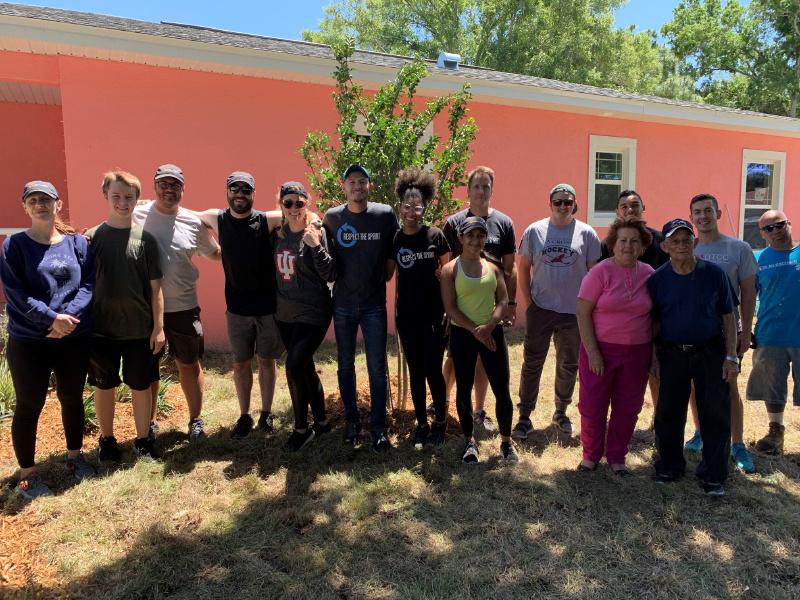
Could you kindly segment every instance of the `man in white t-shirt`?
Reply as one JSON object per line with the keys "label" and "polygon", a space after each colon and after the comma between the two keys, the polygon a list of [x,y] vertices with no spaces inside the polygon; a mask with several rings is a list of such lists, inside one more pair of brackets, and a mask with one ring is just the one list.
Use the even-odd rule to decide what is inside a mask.
{"label": "man in white t-shirt", "polygon": [[[163,274],[162,287],[164,298],[164,330],[170,353],[174,358],[178,368],[180,384],[188,405],[190,419],[188,428],[189,438],[193,441],[205,436],[203,421],[200,417],[203,403],[203,371],[200,363],[203,353],[203,333],[197,296],[196,284],[199,274],[192,260],[195,253],[213,260],[221,260],[221,249],[197,215],[179,206],[186,185],[182,170],[175,165],[165,164],[157,168],[155,175],[155,200],[141,204],[134,211],[133,220],[154,236],[158,244]],[[158,373],[153,373],[152,391],[154,399],[151,428],[151,436],[155,436],[155,400],[158,390]]]}
{"label": "man in white t-shirt", "polygon": [[556,347],[555,409],[552,421],[563,433],[572,434],[572,424],[565,411],[571,402],[577,375],[580,340],[576,316],[577,298],[583,277],[601,257],[601,243],[594,229],[573,217],[577,210],[575,189],[570,184],[557,184],[550,192],[551,216],[533,223],[525,230],[519,248],[518,286],[526,316],[526,328],[523,363],[520,382],[519,420],[512,432],[512,437],[524,441],[533,430],[531,415],[537,403],[542,372],[552,338]]}

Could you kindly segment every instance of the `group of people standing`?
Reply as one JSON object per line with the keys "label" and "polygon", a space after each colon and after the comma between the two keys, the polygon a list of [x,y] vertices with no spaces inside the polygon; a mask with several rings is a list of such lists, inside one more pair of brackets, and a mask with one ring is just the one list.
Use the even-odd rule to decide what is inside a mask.
{"label": "group of people standing", "polygon": [[[570,184],[556,184],[549,194],[550,215],[526,227],[517,250],[513,221],[490,205],[496,177],[489,167],[477,167],[468,175],[468,207],[448,218],[442,230],[424,224],[425,210],[437,191],[434,176],[418,167],[402,171],[395,182],[400,221],[389,206],[368,201],[373,182],[366,168],[352,163],[341,176],[345,203],[319,216],[312,211],[309,195],[300,182],[285,182],[277,192],[278,210],[254,211],[256,181],[250,173],[236,171],[226,178],[227,208],[193,212],[180,205],[187,184],[180,168],[168,163],[155,170],[155,200],[142,202],[140,180],[123,170],[106,173],[101,187],[109,209],[108,220],[80,235],[59,220],[61,202],[53,184],[40,181],[26,183],[21,200],[32,227],[5,240],[0,263],[9,319],[7,356],[18,401],[11,433],[20,468],[18,491],[29,498],[49,494],[34,462],[36,430],[52,371],[61,403],[68,452],[67,465],[78,480],[95,473],[81,452],[84,410],[82,396],[87,370],[100,425],[99,460],[119,460],[121,452],[113,433],[115,388],[123,381],[131,388],[136,434],[132,451],[143,460],[156,460],[159,360],[166,348],[175,360],[189,411],[189,440],[203,438],[203,334],[197,297],[194,254],[223,262],[229,340],[234,354],[233,376],[241,414],[231,436],[242,439],[255,428],[272,433],[276,362],[283,355],[295,422],[285,448],[295,452],[331,429],[313,357],[333,320],[337,347],[339,391],[345,411],[344,442],[358,444],[362,425],[356,401],[356,339],[359,328],[363,336],[370,393],[369,432],[374,453],[389,451],[386,416],[388,393],[386,283],[396,274],[396,326],[407,361],[417,426],[410,441],[416,449],[444,444],[449,390],[455,382],[457,415],[464,438],[463,463],[480,460],[474,428],[499,429],[502,460],[518,462],[515,444],[531,435],[542,373],[551,342],[556,348],[554,427],[571,435],[569,411],[578,374],[583,459],[577,469],[593,472],[604,457],[615,474],[627,477],[626,456],[649,379],[656,408],[656,480],[664,484],[682,476],[685,468],[683,432],[691,394],[699,426],[686,449],[703,451],[698,473],[709,496],[722,495],[730,455],[741,470],[755,470],[742,438],[742,407],[736,382],[740,359],[750,346],[756,291],[761,294],[754,363],[746,397],[766,401],[771,427],[757,449],[781,452],[789,365],[797,379],[800,316],[790,308],[800,301],[800,248],[793,246],[790,221],[780,211],[765,212],[758,226],[770,247],[756,260],[748,245],[718,233],[718,200],[705,193],[690,200],[690,220],[672,219],[659,231],[645,227],[643,198],[632,189],[620,193],[616,218],[603,242],[590,226],[577,220],[577,193]],[[510,367],[504,327],[516,322],[519,295],[526,321],[516,425],[510,390]],[[261,410],[257,425],[251,416],[252,360],[257,357]],[[488,386],[495,397],[496,426],[483,407]]]}

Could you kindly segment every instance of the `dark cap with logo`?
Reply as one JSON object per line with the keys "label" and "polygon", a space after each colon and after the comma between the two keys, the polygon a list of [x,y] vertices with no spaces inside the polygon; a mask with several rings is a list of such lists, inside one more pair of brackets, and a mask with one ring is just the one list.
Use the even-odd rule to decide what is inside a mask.
{"label": "dark cap with logo", "polygon": [[371,181],[371,177],[369,173],[366,168],[359,164],[353,163],[348,166],[345,170],[342,175],[342,179],[345,180],[350,174],[354,173],[359,173],[363,175]]}
{"label": "dark cap with logo", "polygon": [[305,198],[308,199],[308,195],[302,183],[295,181],[290,181],[283,184],[282,183],[279,194],[280,199],[287,195],[292,194],[296,194]]}
{"label": "dark cap with logo", "polygon": [[161,179],[170,178],[178,180],[181,184],[185,183],[184,175],[180,167],[173,164],[164,164],[157,168],[154,179],[157,181]]}
{"label": "dark cap with logo", "polygon": [[465,235],[469,232],[475,229],[479,229],[486,233],[488,230],[486,222],[483,218],[476,216],[469,216],[460,225],[458,229],[459,235]]}
{"label": "dark cap with logo", "polygon": [[662,234],[664,238],[668,238],[680,229],[685,229],[694,236],[694,230],[692,224],[686,220],[677,218],[669,221],[662,226]]}
{"label": "dark cap with logo", "polygon": [[253,189],[255,189],[255,179],[250,173],[242,171],[235,171],[229,175],[226,181],[226,186],[230,187],[232,184],[239,183],[243,183],[250,186]]}
{"label": "dark cap with logo", "polygon": [[23,200],[33,193],[40,192],[45,194],[55,200],[59,198],[58,193],[55,187],[51,182],[36,180],[25,183],[22,196]]}

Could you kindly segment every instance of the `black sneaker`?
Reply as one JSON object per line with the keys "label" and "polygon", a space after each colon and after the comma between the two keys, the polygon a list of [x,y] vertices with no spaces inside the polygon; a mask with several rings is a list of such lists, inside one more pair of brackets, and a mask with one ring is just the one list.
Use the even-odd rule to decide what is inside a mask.
{"label": "black sneaker", "polygon": [[725,496],[725,491],[722,484],[713,482],[704,482],[702,487],[703,487],[704,492],[707,496],[716,498]]}
{"label": "black sneaker", "polygon": [[422,450],[430,434],[430,427],[426,424],[424,425],[418,425],[415,430],[413,437],[412,443],[415,450]]}
{"label": "black sneaker", "polygon": [[206,434],[204,430],[204,421],[200,418],[191,419],[188,425],[188,434],[190,442],[194,442],[206,437]]}
{"label": "black sneaker", "polygon": [[471,441],[467,443],[462,458],[462,462],[468,464],[476,464],[478,461],[478,449],[476,443]]}
{"label": "black sneaker", "polygon": [[350,422],[348,421],[345,426],[344,439],[344,443],[351,445],[355,445],[360,435],[361,431],[361,426],[360,422]]}
{"label": "black sneaker", "polygon": [[322,435],[331,431],[331,427],[330,423],[326,421],[323,425],[316,422],[313,423],[312,427],[317,437]]}
{"label": "black sneaker", "polygon": [[373,439],[372,448],[372,452],[380,454],[387,453],[391,447],[391,444],[385,434],[386,433],[380,433],[377,437]]}
{"label": "black sneaker", "polygon": [[274,425],[274,415],[270,412],[262,411],[259,418],[258,423],[258,427],[259,431],[267,434],[271,434],[275,432]]}
{"label": "black sneaker", "polygon": [[315,432],[314,429],[309,427],[303,433],[294,430],[286,442],[285,447],[289,452],[296,452],[300,450],[313,440],[315,436]]}
{"label": "black sneaker", "polygon": [[656,473],[654,479],[657,484],[668,484],[673,483],[677,481],[677,477],[670,473]]}
{"label": "black sneaker", "polygon": [[154,442],[155,441],[160,429],[158,423],[155,421],[151,421],[149,426],[148,433],[148,439]]}
{"label": "black sneaker", "polygon": [[149,437],[136,439],[134,442],[133,453],[139,459],[148,462],[156,462],[160,457],[155,448],[154,442],[149,439]]}
{"label": "black sneaker", "polygon": [[116,438],[113,436],[106,437],[100,436],[99,441],[99,445],[98,460],[104,462],[108,461],[117,462],[121,459],[121,452],[118,446]]}
{"label": "black sneaker", "polygon": [[445,442],[446,423],[440,423],[434,422],[430,430],[430,434],[426,442],[427,444],[435,447],[442,446]]}
{"label": "black sneaker", "polygon": [[519,462],[519,457],[516,449],[512,442],[502,442],[500,447],[502,456],[505,461],[510,464],[515,464]]}
{"label": "black sneaker", "polygon": [[244,414],[240,416],[231,433],[231,439],[242,439],[249,435],[253,428],[253,419],[251,415],[247,414]]}

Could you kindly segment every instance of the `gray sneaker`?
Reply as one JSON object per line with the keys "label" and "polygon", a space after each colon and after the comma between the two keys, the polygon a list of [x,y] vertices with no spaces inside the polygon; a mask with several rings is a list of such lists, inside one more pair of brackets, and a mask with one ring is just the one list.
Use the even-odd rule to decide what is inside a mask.
{"label": "gray sneaker", "polygon": [[194,442],[206,437],[206,434],[204,430],[204,421],[200,418],[196,418],[189,421],[188,432],[190,442]]}
{"label": "gray sneaker", "polygon": [[53,496],[53,493],[48,486],[45,485],[38,474],[34,474],[20,480],[14,491],[23,497],[30,500],[41,497]]}
{"label": "gray sneaker", "polygon": [[552,421],[561,432],[571,435],[573,432],[573,427],[571,421],[564,411],[560,411],[556,410],[553,415]]}
{"label": "gray sneaker", "polygon": [[526,440],[533,431],[533,427],[532,422],[529,418],[525,418],[521,417],[518,422],[513,429],[511,433],[511,437],[517,440]]}
{"label": "gray sneaker", "polygon": [[67,468],[75,478],[80,481],[93,477],[96,473],[95,469],[86,461],[82,451],[80,452],[77,457],[65,459]]}

